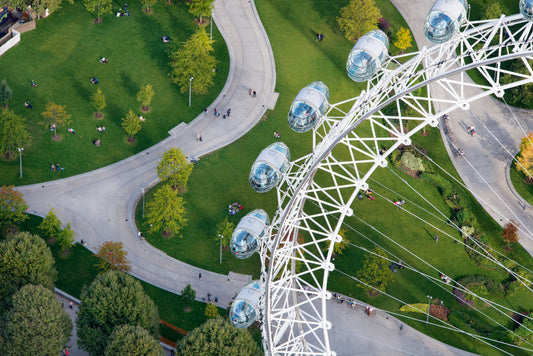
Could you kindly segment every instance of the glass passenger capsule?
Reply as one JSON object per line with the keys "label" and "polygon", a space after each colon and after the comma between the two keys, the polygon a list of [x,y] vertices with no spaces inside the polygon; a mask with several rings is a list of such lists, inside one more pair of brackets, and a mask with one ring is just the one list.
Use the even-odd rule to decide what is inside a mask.
{"label": "glass passenger capsule", "polygon": [[252,188],[259,193],[267,192],[277,185],[281,180],[284,173],[286,173],[289,167],[290,155],[288,147],[283,142],[277,142],[270,145],[261,152],[253,164],[249,176],[249,181]]}
{"label": "glass passenger capsule", "polygon": [[388,56],[389,42],[387,35],[382,30],[374,30],[365,34],[356,42],[349,55],[346,65],[346,69],[349,77],[356,82],[363,82],[369,80],[381,66]]}
{"label": "glass passenger capsule", "polygon": [[521,14],[529,21],[533,21],[533,0],[520,0],[519,6]]}
{"label": "glass passenger capsule", "polygon": [[433,43],[443,43],[449,40],[452,36],[458,32],[461,25],[466,19],[466,10],[468,6],[467,0],[437,0],[434,4],[426,18],[424,25],[424,30],[426,38]]}
{"label": "glass passenger capsule", "polygon": [[251,256],[255,252],[257,251],[259,239],[263,238],[267,230],[267,228],[270,223],[269,217],[265,211],[261,209],[256,209],[249,213],[240,220],[232,235],[230,242],[230,250],[234,256],[240,259],[245,259]]}
{"label": "glass passenger capsule", "polygon": [[322,81],[317,81],[309,84],[301,90],[293,101],[288,116],[288,121],[291,128],[296,132],[303,133],[313,128],[318,123],[320,119],[325,113],[329,104],[329,89]]}
{"label": "glass passenger capsule", "polygon": [[263,291],[263,287],[259,281],[253,281],[242,289],[241,290],[233,302],[230,309],[229,315],[231,323],[236,327],[242,329],[249,327],[254,321],[256,321],[259,315],[259,302]]}

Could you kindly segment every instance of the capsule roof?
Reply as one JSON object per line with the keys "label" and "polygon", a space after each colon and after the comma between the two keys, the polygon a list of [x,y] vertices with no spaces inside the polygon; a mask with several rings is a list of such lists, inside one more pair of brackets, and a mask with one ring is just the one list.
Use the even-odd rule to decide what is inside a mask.
{"label": "capsule roof", "polygon": [[257,249],[259,240],[264,237],[267,227],[270,223],[269,217],[265,211],[261,209],[256,209],[249,213],[240,220],[232,235],[230,242],[230,250],[234,256],[240,259],[245,259],[252,255]]}
{"label": "capsule roof", "polygon": [[278,184],[281,180],[283,174],[289,169],[290,153],[288,148],[283,142],[277,142],[270,145],[262,151],[252,165],[249,177],[249,181],[253,189],[260,193],[267,192]]}
{"label": "capsule roof", "polygon": [[533,21],[533,0],[520,0],[519,6],[521,14],[529,21]]}
{"label": "capsule roof", "polygon": [[318,81],[309,84],[300,91],[292,103],[288,116],[288,121],[291,128],[296,132],[306,132],[314,127],[325,113],[329,104],[329,90],[323,82]]}
{"label": "capsule roof", "polygon": [[350,52],[346,65],[346,69],[349,77],[356,82],[364,82],[371,78],[376,72],[388,56],[389,41],[387,36],[382,30],[374,30],[367,33],[359,39]]}
{"label": "capsule roof", "polygon": [[466,0],[437,0],[434,4],[426,18],[424,25],[424,31],[427,39],[434,43],[443,43],[447,41],[455,34],[459,31],[459,27],[466,19],[466,11],[468,4]]}
{"label": "capsule roof", "polygon": [[257,319],[260,313],[259,310],[259,304],[261,296],[263,293],[263,285],[258,281],[253,281],[243,288],[238,294],[231,306],[229,314],[231,323],[238,328],[247,328]]}

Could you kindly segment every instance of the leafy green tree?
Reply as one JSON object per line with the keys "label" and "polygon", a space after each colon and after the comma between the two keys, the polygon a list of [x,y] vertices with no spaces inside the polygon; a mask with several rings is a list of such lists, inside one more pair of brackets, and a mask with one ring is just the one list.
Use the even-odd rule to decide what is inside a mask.
{"label": "leafy green tree", "polygon": [[129,262],[127,259],[127,254],[128,252],[124,250],[122,242],[106,241],[99,248],[98,246],[97,252],[94,256],[98,258],[97,267],[100,272],[106,272],[110,270],[119,270],[125,272],[130,271],[131,267]]}
{"label": "leafy green tree", "polygon": [[[533,83],[527,83],[522,85],[507,89],[504,96],[508,104],[524,107],[531,107],[533,104]],[[518,74],[528,76],[532,75],[522,60],[512,60],[509,70]],[[502,74],[500,81],[502,85],[516,82],[523,79],[523,77],[519,77],[513,74]],[[528,60],[528,64],[531,68],[533,64],[533,60]]]}
{"label": "leafy green tree", "polygon": [[0,82],[0,104],[7,108],[8,104],[8,102],[12,97],[12,91],[8,85],[5,78]]}
{"label": "leafy green tree", "polygon": [[62,225],[53,208],[50,208],[48,213],[39,226],[39,228],[42,232],[44,236],[50,239],[56,239],[61,232],[61,227]]}
{"label": "leafy green tree", "polygon": [[78,345],[93,355],[103,355],[108,345],[110,337],[116,326],[129,325],[144,327],[154,338],[159,338],[159,317],[157,309],[153,302],[145,293],[139,281],[121,271],[111,271],[104,274],[98,275],[91,285],[82,292],[81,301],[78,312],[77,325]]}
{"label": "leafy green tree", "polygon": [[[235,226],[235,224],[229,221],[227,217],[225,217],[225,219],[217,224],[217,236],[215,239],[220,245],[221,239],[222,241],[222,247],[224,248],[228,248]],[[221,234],[224,237],[220,238]]]}
{"label": "leafy green tree", "polygon": [[23,194],[15,189],[13,185],[7,186],[3,185],[0,189],[0,228],[8,227],[16,223],[25,221],[28,217],[26,213],[28,207],[23,198]]}
{"label": "leafy green tree", "polygon": [[187,300],[194,300],[196,297],[196,291],[192,288],[190,284],[188,284],[180,293],[183,298]]}
{"label": "leafy green tree", "polygon": [[126,132],[129,136],[128,142],[134,142],[134,138],[133,136],[138,133],[141,129],[141,122],[138,116],[130,109],[129,112],[125,118],[122,118],[122,127]]}
{"label": "leafy green tree", "polygon": [[66,113],[66,109],[65,111],[66,106],[62,106],[54,103],[53,102],[49,102],[46,107],[44,112],[42,112],[42,115],[45,120],[45,123],[49,126],[54,128],[53,133],[54,131],[54,139],[56,136],[57,130],[57,126],[61,124],[61,125],[65,125],[71,122],[71,115]]}
{"label": "leafy green tree", "polygon": [[181,340],[176,347],[177,355],[190,356],[194,356],[198,355],[207,356],[232,355],[259,355],[260,353],[258,345],[247,330],[240,330],[231,325],[226,318],[211,319],[199,327],[188,333],[186,337]]}
{"label": "leafy green tree", "polygon": [[192,1],[188,2],[189,8],[189,12],[194,15],[194,16],[199,17],[199,23],[203,25],[203,16],[207,16],[210,15],[213,8],[213,0],[190,0]]}
{"label": "leafy green tree", "polygon": [[151,8],[149,8],[155,4],[157,0],[141,0],[141,4],[142,3],[144,7],[145,5],[145,10],[147,13],[151,12]]}
{"label": "leafy green tree", "polygon": [[522,172],[526,175],[526,179],[529,183],[533,181],[533,133],[529,133],[526,137],[522,139],[521,145],[520,147],[520,151],[517,157],[517,162],[515,163],[517,170]]}
{"label": "leafy green tree", "polygon": [[345,37],[351,42],[355,42],[366,33],[376,28],[377,30],[378,22],[381,17],[380,11],[377,7],[374,0],[351,0],[349,4],[341,9],[340,16],[337,20],[341,30],[345,33]]}
{"label": "leafy green tree", "polygon": [[412,37],[409,29],[402,27],[401,27],[397,34],[397,40],[394,44],[399,50],[404,51],[408,48],[412,46]]}
{"label": "leafy green tree", "polygon": [[[197,32],[190,37],[183,45],[180,49],[172,53],[170,57],[172,70],[170,74],[171,81],[179,86],[182,94],[188,91],[190,84],[192,93],[197,94],[206,94],[209,88],[213,85],[217,61],[215,57],[211,54],[214,50],[210,39],[204,28],[200,27]],[[190,81],[191,76],[194,80]]]}
{"label": "leafy green tree", "polygon": [[9,158],[12,151],[16,150],[17,147],[25,147],[30,141],[30,134],[24,118],[14,113],[11,109],[0,109],[0,153],[6,153]]}
{"label": "leafy green tree", "polygon": [[150,106],[152,100],[155,93],[151,84],[147,84],[147,85],[141,88],[136,97],[138,102],[142,105],[142,111],[146,112],[150,110],[149,106]]}
{"label": "leafy green tree", "polygon": [[145,329],[139,326],[126,325],[122,325],[116,327],[110,337],[108,345],[105,352],[105,356],[121,356],[125,355],[132,356],[162,356],[164,355],[162,347],[156,339]]}
{"label": "leafy green tree", "polygon": [[174,188],[183,188],[186,186],[193,169],[193,165],[187,161],[186,155],[178,148],[173,147],[162,154],[162,156],[156,168],[157,173],[162,182],[170,184]]}
{"label": "leafy green tree", "polygon": [[528,344],[533,341],[533,332],[532,334],[533,326],[533,322],[532,320],[528,318],[524,318],[522,322],[518,328],[515,331],[512,336],[513,340],[513,343],[519,345],[523,343],[528,343]]}
{"label": "leafy green tree", "polygon": [[39,236],[30,234],[29,232],[22,232],[8,236],[6,240],[0,242],[0,302],[5,302],[8,297],[12,295],[23,286],[27,284],[36,284],[41,285],[49,289],[53,288],[57,275],[54,265],[55,261],[49,248],[44,241]]}
{"label": "leafy green tree", "polygon": [[[335,242],[333,253],[338,254],[336,255],[341,255],[348,245],[349,240],[347,239],[346,234],[346,230],[344,229],[339,229],[339,234],[342,238],[343,239],[339,242]],[[328,240],[324,249],[326,252],[329,248],[330,244],[330,240]]]}
{"label": "leafy green tree", "polygon": [[100,112],[105,108],[106,104],[106,100],[105,96],[100,88],[98,88],[96,92],[92,97],[91,95],[91,102],[96,111],[98,112],[94,115],[98,118],[102,118],[103,116],[104,115]]}
{"label": "leafy green tree", "polygon": [[185,210],[183,198],[178,196],[178,192],[174,190],[168,185],[163,185],[154,195],[153,200],[146,204],[147,212],[146,216],[149,224],[151,223],[150,232],[162,231],[164,234],[168,234],[172,236],[176,234],[186,225],[187,221],[185,217]]}
{"label": "leafy green tree", "polygon": [[214,319],[220,316],[218,309],[216,305],[210,302],[206,304],[205,313],[208,319]]}
{"label": "leafy green tree", "polygon": [[75,242],[75,233],[71,228],[71,223],[69,222],[66,227],[65,227],[61,230],[57,236],[57,240],[60,247],[62,251],[66,251],[70,249],[71,247]]}
{"label": "leafy green tree", "polygon": [[363,282],[375,288],[372,288],[360,283],[360,287],[375,295],[379,293],[379,291],[385,291],[387,284],[391,282],[393,278],[393,274],[388,267],[390,263],[385,258],[387,257],[386,252],[379,248],[374,249],[375,255],[370,255],[365,258],[364,264],[362,269],[359,273],[359,279]]}
{"label": "leafy green tree", "polygon": [[484,16],[485,19],[499,19],[502,14],[502,10],[499,2],[497,1],[492,1],[492,2],[488,4],[485,11]]}
{"label": "leafy green tree", "polygon": [[36,355],[59,355],[61,350],[68,341],[72,330],[72,323],[68,315],[61,307],[53,292],[39,285],[29,285],[25,286],[13,295],[12,302],[12,307],[6,314],[0,341],[0,347],[3,356]]}
{"label": "leafy green tree", "polygon": [[97,23],[101,23],[102,21],[100,17],[101,14],[111,14],[112,12],[112,1],[110,0],[84,0],[84,4],[86,8],[89,12],[97,15]]}

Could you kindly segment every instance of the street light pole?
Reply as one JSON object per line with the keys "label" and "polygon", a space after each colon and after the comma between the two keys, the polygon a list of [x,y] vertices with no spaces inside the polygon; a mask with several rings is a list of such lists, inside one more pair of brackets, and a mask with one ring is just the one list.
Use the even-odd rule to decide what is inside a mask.
{"label": "street light pole", "polygon": [[22,178],[22,151],[25,149],[22,147],[18,147],[19,156],[20,162],[20,178]]}
{"label": "street light pole", "polygon": [[190,80],[189,87],[189,108],[191,105],[191,88],[192,80],[194,79],[193,76],[191,76],[189,82]]}
{"label": "street light pole", "polygon": [[218,236],[220,237],[220,265],[222,262],[222,243],[223,235],[219,234]]}
{"label": "street light pole", "polygon": [[144,219],[145,213],[145,191],[143,187],[142,190],[142,196],[143,200],[142,209],[142,216]]}
{"label": "street light pole", "polygon": [[433,297],[429,295],[427,295],[428,299],[428,307],[427,314],[426,323],[428,323],[429,319],[430,307],[431,301]]}

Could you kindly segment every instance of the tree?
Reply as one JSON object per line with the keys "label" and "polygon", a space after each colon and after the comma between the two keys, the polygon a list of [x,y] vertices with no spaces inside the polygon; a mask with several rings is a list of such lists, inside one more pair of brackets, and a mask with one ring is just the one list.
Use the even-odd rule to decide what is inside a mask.
{"label": "tree", "polygon": [[[531,107],[533,104],[533,83],[527,83],[522,85],[507,89],[504,97],[509,105],[517,105],[523,107]],[[509,70],[522,76],[520,77],[513,73],[509,73],[501,75],[500,83],[503,85],[512,83],[523,79],[523,75],[527,76],[531,75],[530,70],[526,66],[522,60],[512,60]],[[527,60],[529,68],[533,65],[533,61]]]}
{"label": "tree", "polygon": [[0,153],[7,153],[7,157],[10,157],[12,151],[19,147],[25,147],[30,141],[30,135],[25,119],[13,112],[12,110],[3,108],[5,109],[0,109]]}
{"label": "tree", "polygon": [[385,32],[388,33],[391,27],[391,26],[390,22],[386,19],[382,17],[378,20],[379,29],[380,29]]}
{"label": "tree", "polygon": [[359,274],[359,279],[371,287],[365,285],[361,283],[360,287],[375,295],[382,291],[384,292],[388,283],[393,280],[393,274],[388,267],[389,263],[385,258],[387,257],[385,251],[379,248],[376,248],[373,254],[366,257],[362,269]]}
{"label": "tree", "polygon": [[142,87],[138,93],[137,94],[137,100],[142,106],[142,111],[146,112],[150,110],[149,105],[150,105],[154,95],[155,95],[153,88],[151,84],[147,84],[146,86]]}
{"label": "tree", "polygon": [[159,339],[159,317],[157,309],[153,302],[145,293],[139,281],[128,275],[119,271],[110,271],[106,273],[98,275],[89,287],[82,292],[81,301],[78,312],[77,325],[78,345],[93,355],[103,355],[107,347],[110,337],[116,326],[125,325],[141,326],[145,329],[155,338]]}
{"label": "tree", "polygon": [[97,253],[93,255],[99,259],[97,265],[99,272],[105,272],[111,270],[119,270],[123,272],[130,271],[131,267],[129,262],[126,257],[128,252],[124,250],[122,242],[105,241],[99,248],[98,246]]}
{"label": "tree", "polygon": [[134,138],[133,136],[138,133],[141,129],[141,122],[139,118],[134,112],[130,109],[128,114],[127,114],[126,118],[122,118],[122,128],[126,131],[129,136],[128,142],[134,142]]}
{"label": "tree", "polygon": [[194,300],[196,297],[196,293],[194,289],[192,288],[190,284],[188,284],[180,293],[183,298],[187,300]]}
{"label": "tree", "polygon": [[141,0],[142,4],[146,7],[145,10],[147,13],[151,12],[150,6],[154,5],[156,2],[156,0]]}
{"label": "tree", "polygon": [[101,23],[102,21],[100,17],[101,14],[108,14],[112,13],[112,1],[110,0],[84,0],[84,4],[86,8],[89,12],[97,15],[97,19],[96,23]]}
{"label": "tree", "polygon": [[170,184],[174,188],[183,188],[186,186],[193,169],[193,165],[187,161],[186,155],[178,148],[173,147],[162,154],[162,156],[156,168],[157,173],[162,182]]}
{"label": "tree", "polygon": [[41,112],[47,126],[53,127],[53,131],[54,133],[53,137],[56,138],[57,126],[61,124],[66,124],[70,123],[71,115],[66,113],[65,106],[58,105],[52,102],[49,102],[46,107],[44,112]]}
{"label": "tree", "polygon": [[370,31],[377,28],[378,22],[381,16],[380,11],[377,7],[374,0],[351,0],[349,4],[341,9],[340,15],[337,19],[340,29],[344,32],[347,39],[352,42],[356,42],[361,36]]}
{"label": "tree", "polygon": [[206,304],[205,313],[208,319],[214,319],[220,316],[217,306],[211,302]]}
{"label": "tree", "polygon": [[151,223],[150,232],[162,231],[163,233],[172,236],[176,234],[186,225],[187,221],[185,217],[185,210],[183,198],[178,196],[178,192],[174,190],[168,185],[163,185],[154,195],[154,199],[146,204],[147,212],[146,216],[149,224]]}
{"label": "tree", "polygon": [[62,224],[56,215],[54,209],[51,207],[48,213],[39,226],[39,228],[42,232],[44,236],[50,239],[56,239],[61,232],[61,228]]}
{"label": "tree", "polygon": [[61,229],[61,230],[57,236],[57,240],[60,247],[63,252],[69,250],[71,246],[75,243],[75,233],[71,228],[71,223],[69,222],[65,228]]}
{"label": "tree", "polygon": [[526,137],[522,139],[521,145],[520,147],[520,151],[517,157],[517,162],[515,163],[517,170],[523,172],[526,176],[526,181],[533,182],[533,133],[529,133]]}
{"label": "tree", "polygon": [[8,85],[5,78],[0,82],[0,104],[2,104],[6,109],[8,105],[8,101],[12,98],[12,91]]}
{"label": "tree", "polygon": [[502,12],[500,4],[498,1],[494,1],[487,5],[484,15],[484,19],[495,19],[499,18],[502,14]]}
{"label": "tree", "polygon": [[16,223],[25,221],[28,217],[26,213],[28,207],[25,202],[23,198],[23,194],[15,189],[13,185],[7,186],[3,185],[0,189],[0,228],[8,227]]}
{"label": "tree", "polygon": [[[214,51],[212,44],[214,43],[210,39],[204,28],[200,27],[197,32],[190,37],[183,45],[180,49],[172,53],[170,57],[172,70],[170,74],[171,81],[179,86],[182,94],[188,91],[189,85],[191,85],[191,91],[195,94],[206,94],[209,87],[213,85],[213,81],[216,71],[216,65],[218,62],[215,57],[210,53]],[[191,76],[194,80],[190,81]]]}
{"label": "tree", "polygon": [[[344,229],[340,229],[338,234],[343,238],[340,242],[335,242],[334,248],[333,251],[334,254],[341,255],[345,248],[348,247],[348,241],[349,241],[346,237],[346,230]],[[330,240],[327,240],[326,246],[324,250],[327,251],[329,248],[330,244]]]}
{"label": "tree", "polygon": [[518,223],[512,219],[505,225],[504,224],[504,228],[501,234],[503,239],[507,244],[506,249],[510,249],[511,242],[512,243],[518,242],[519,239],[518,232],[519,223]]}
{"label": "tree", "polygon": [[[225,217],[225,219],[219,223],[217,225],[217,236],[215,239],[219,244],[222,240],[222,247],[226,249],[227,248],[229,247],[229,243],[231,239],[235,227],[235,223],[229,222],[227,217]],[[224,236],[221,240],[220,235]]]}
{"label": "tree", "polygon": [[186,337],[181,340],[176,347],[177,355],[192,356],[200,355],[205,356],[232,355],[259,355],[260,353],[258,345],[247,330],[241,330],[236,328],[225,318],[218,318],[209,320],[199,327],[188,333]]}
{"label": "tree", "polygon": [[108,345],[105,352],[105,356],[121,356],[125,355],[132,356],[162,356],[164,355],[162,347],[156,339],[145,329],[139,326],[126,325],[122,325],[116,327],[110,337]]}
{"label": "tree", "polygon": [[26,285],[13,295],[12,302],[13,306],[6,314],[0,343],[0,347],[3,351],[2,355],[8,356],[29,355],[59,355],[61,350],[68,341],[72,330],[72,323],[68,315],[61,307],[53,292],[39,285]]}
{"label": "tree", "polygon": [[412,37],[409,29],[408,29],[401,27],[397,34],[397,40],[394,44],[399,50],[404,51],[408,48],[412,46]]}
{"label": "tree", "polygon": [[97,112],[94,117],[100,118],[104,117],[102,116],[104,115],[100,112],[105,108],[106,104],[106,100],[105,96],[99,87],[96,92],[92,97],[91,95],[91,102],[93,106]]}
{"label": "tree", "polygon": [[44,241],[39,236],[30,234],[29,232],[22,232],[8,236],[6,240],[0,242],[0,302],[5,302],[8,297],[12,295],[23,286],[27,284],[32,284],[41,285],[49,289],[53,288],[57,275],[54,265],[55,261],[49,248]]}
{"label": "tree", "polygon": [[189,12],[195,16],[200,18],[199,19],[198,23],[203,25],[203,20],[202,16],[206,15],[204,16],[210,15],[213,7],[213,0],[190,0],[192,1],[188,2],[189,8]]}

